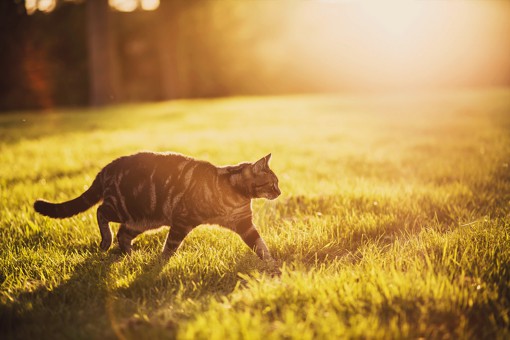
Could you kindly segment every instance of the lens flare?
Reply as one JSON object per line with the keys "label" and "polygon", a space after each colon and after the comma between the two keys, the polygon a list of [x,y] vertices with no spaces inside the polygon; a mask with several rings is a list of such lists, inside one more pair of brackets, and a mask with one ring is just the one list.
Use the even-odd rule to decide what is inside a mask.
{"label": "lens flare", "polygon": [[142,9],[144,10],[151,11],[155,10],[159,7],[160,3],[160,1],[158,0],[141,0],[141,2],[140,4]]}
{"label": "lens flare", "polygon": [[54,10],[56,6],[56,0],[39,0],[37,4],[37,7],[39,11],[46,12],[50,12]]}
{"label": "lens flare", "polygon": [[131,12],[137,9],[138,4],[137,0],[109,0],[109,5],[113,8],[119,11],[124,12]]}

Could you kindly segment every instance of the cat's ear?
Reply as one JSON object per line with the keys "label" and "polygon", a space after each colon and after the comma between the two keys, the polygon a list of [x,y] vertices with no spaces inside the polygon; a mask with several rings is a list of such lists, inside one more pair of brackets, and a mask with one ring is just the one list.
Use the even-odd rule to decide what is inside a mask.
{"label": "cat's ear", "polygon": [[241,172],[244,179],[247,179],[252,177],[252,172],[251,168],[250,163],[248,163],[244,165]]}
{"label": "cat's ear", "polygon": [[269,167],[269,161],[271,157],[271,153],[254,163],[253,168],[254,172],[259,172]]}

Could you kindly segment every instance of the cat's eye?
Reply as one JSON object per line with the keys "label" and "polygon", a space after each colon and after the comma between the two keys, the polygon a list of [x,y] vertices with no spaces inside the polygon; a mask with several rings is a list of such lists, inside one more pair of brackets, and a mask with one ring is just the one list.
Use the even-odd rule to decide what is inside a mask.
{"label": "cat's eye", "polygon": [[270,182],[265,182],[261,184],[255,184],[255,187],[258,188],[266,187],[266,186],[270,185]]}

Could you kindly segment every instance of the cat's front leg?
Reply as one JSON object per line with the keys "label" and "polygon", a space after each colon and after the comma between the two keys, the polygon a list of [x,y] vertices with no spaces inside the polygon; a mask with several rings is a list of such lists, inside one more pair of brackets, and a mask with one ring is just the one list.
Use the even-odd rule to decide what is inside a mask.
{"label": "cat's front leg", "polygon": [[268,262],[275,262],[271,255],[264,241],[255,227],[251,221],[243,223],[237,226],[235,230],[240,235],[243,240],[258,256],[261,259]]}

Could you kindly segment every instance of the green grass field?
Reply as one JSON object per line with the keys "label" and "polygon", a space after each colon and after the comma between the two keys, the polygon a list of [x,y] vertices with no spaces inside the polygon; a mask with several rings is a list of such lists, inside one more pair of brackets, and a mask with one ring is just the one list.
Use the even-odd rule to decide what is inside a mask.
{"label": "green grass field", "polygon": [[[117,106],[113,108],[14,113],[0,116],[0,338],[140,339],[175,338],[183,339],[372,338],[510,338],[510,90],[498,89],[405,96],[301,96],[218,99]],[[133,255],[123,256],[115,245],[108,253],[99,252],[99,232],[95,218],[95,208],[70,219],[56,220],[37,215],[31,207],[36,197],[63,202],[80,194],[102,167],[116,157],[142,150],[177,151],[221,165],[257,159],[270,152],[283,194],[277,201],[254,201],[255,222],[282,269],[282,276],[271,275],[271,269],[246,247],[237,235],[216,226],[202,226],[190,234],[179,251],[166,264],[159,260],[166,229],[137,238]]]}

